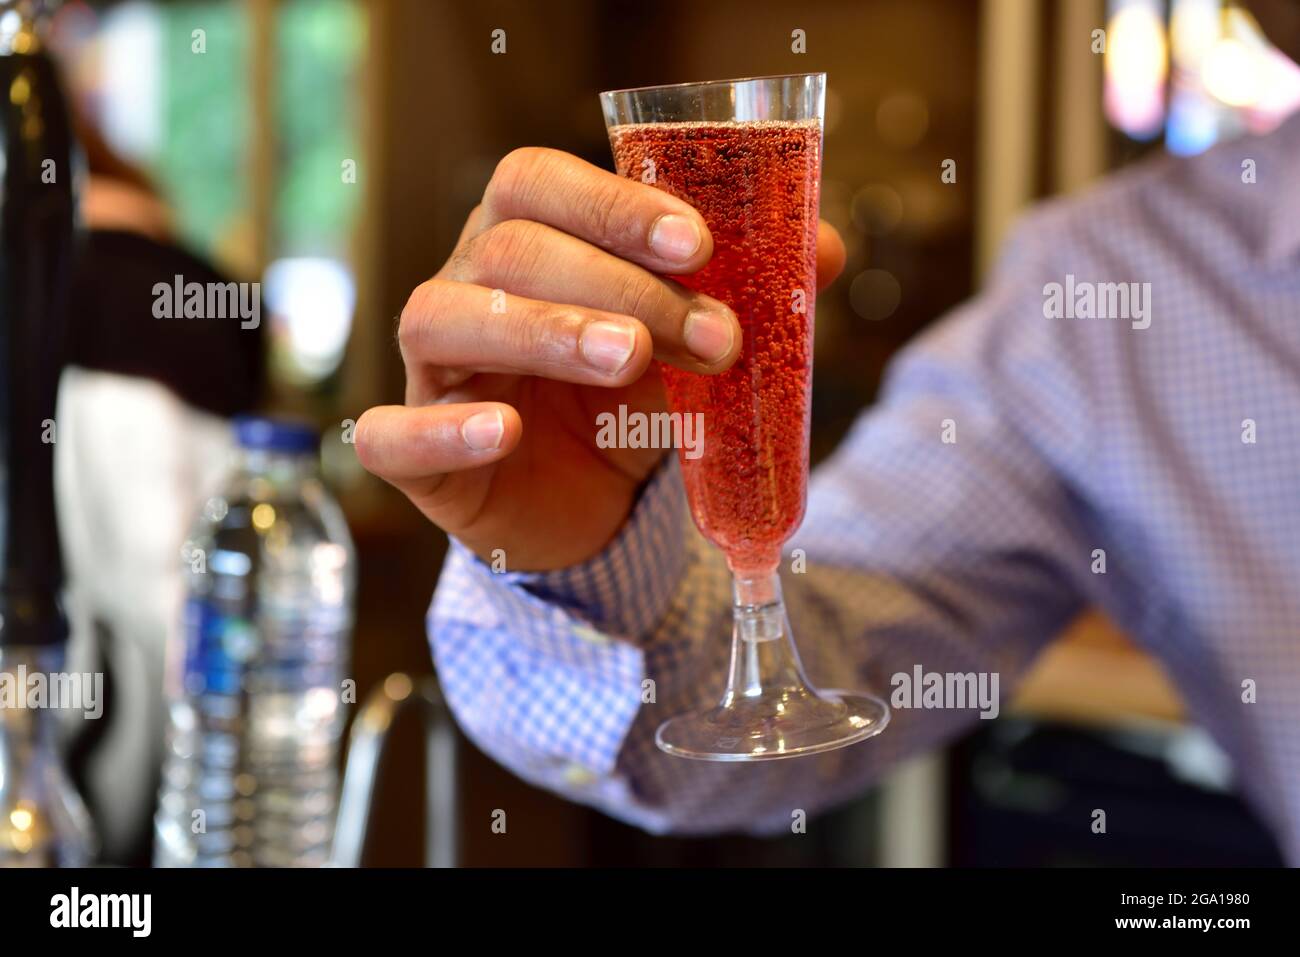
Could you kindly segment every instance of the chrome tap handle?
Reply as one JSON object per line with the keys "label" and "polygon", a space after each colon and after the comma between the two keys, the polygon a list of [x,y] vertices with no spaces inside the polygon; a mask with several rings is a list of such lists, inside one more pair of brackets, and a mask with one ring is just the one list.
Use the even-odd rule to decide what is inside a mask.
{"label": "chrome tap handle", "polygon": [[424,678],[415,684],[405,673],[393,673],[368,697],[353,724],[330,858],[331,866],[360,867],[380,763],[393,725],[402,712],[413,705],[421,713],[425,751],[425,867],[456,867],[457,855],[457,739],[450,713],[433,678]]}

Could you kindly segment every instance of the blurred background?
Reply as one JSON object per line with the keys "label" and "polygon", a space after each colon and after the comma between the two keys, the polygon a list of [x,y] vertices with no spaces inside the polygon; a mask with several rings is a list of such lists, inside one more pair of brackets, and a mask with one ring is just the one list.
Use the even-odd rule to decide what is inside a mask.
{"label": "blurred background", "polygon": [[[253,363],[262,385],[245,401],[311,418],[322,429],[323,468],[347,515],[358,553],[359,583],[353,669],[361,701],[393,672],[432,673],[423,620],[446,543],[398,494],[360,471],[346,439],[348,427],[369,405],[402,401],[403,375],[393,337],[408,292],[438,269],[501,155],[520,145],[547,145],[611,166],[596,92],[635,85],[820,70],[829,73],[822,213],[846,238],[849,266],[818,304],[813,456],[824,457],[875,393],[884,366],[900,345],[974,291],[1008,225],[1027,203],[1071,190],[1154,151],[1193,154],[1222,139],[1270,129],[1300,103],[1300,70],[1264,42],[1249,15],[1220,0],[668,0],[556,0],[543,4],[506,0],[193,0],[102,3],[66,2],[55,18],[55,38],[91,167],[82,213],[91,229],[144,231],[192,252],[231,277],[261,282],[266,312]],[[461,740],[454,783],[460,865],[956,864],[1276,864],[1274,842],[1234,796],[1231,767],[1205,735],[1183,722],[1181,704],[1160,670],[1096,615],[1083,618],[1050,650],[1004,716],[947,751],[896,770],[880,788],[796,838],[654,838],[526,786]],[[419,865],[424,846],[421,753],[416,722],[399,725],[377,789],[366,864]],[[106,856],[126,864],[149,861],[147,821],[110,825]],[[1078,823],[1098,804],[1114,810],[1108,841],[1096,843]],[[81,770],[97,818],[111,817],[93,768]],[[511,809],[508,835],[490,830],[494,808]],[[940,182],[945,161],[955,161],[956,183]]]}

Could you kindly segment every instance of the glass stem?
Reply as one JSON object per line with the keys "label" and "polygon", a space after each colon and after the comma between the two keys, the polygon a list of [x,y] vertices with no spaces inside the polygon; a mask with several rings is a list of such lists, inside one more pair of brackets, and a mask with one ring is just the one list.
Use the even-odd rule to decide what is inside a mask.
{"label": "glass stem", "polygon": [[807,684],[792,639],[778,575],[774,572],[765,575],[752,577],[733,576],[733,612],[734,622],[731,659],[727,690],[722,703],[725,707],[738,697],[755,697],[781,689],[793,692],[806,692]]}

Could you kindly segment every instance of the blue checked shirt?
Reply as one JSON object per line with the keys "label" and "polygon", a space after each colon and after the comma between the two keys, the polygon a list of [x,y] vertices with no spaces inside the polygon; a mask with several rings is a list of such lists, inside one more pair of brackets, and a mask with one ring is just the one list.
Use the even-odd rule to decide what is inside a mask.
{"label": "blue checked shirt", "polygon": [[[786,598],[803,662],[815,684],[890,693],[890,676],[900,672],[997,672],[1005,696],[1038,652],[1085,606],[1098,605],[1165,667],[1193,714],[1234,760],[1239,786],[1274,829],[1291,862],[1300,862],[1300,203],[1300,118],[1265,137],[1236,140],[1191,159],[1162,158],[1127,170],[1087,193],[1038,208],[1021,223],[983,294],[909,344],[892,365],[880,402],[862,416],[836,454],[812,474],[807,519],[788,547],[806,552],[807,573],[782,572]],[[650,480],[624,529],[606,551],[584,565],[544,574],[497,573],[453,542],[428,621],[437,667],[452,708],[473,741],[524,778],[658,833],[787,828],[794,809],[813,810],[857,794],[899,759],[942,743],[977,723],[977,710],[898,710],[880,737],[824,755],[751,765],[710,764],[661,755],[652,739],[661,720],[720,697],[729,649],[730,595],[726,565],[690,524],[675,460]],[[1150,283],[1149,328],[1123,318],[1047,318],[1045,289],[1072,283]],[[642,704],[645,678],[654,679],[654,702]]]}

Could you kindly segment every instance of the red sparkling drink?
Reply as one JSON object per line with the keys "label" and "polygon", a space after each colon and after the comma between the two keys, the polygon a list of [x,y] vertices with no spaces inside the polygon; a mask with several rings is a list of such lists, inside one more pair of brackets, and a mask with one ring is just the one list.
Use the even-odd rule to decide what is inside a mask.
{"label": "red sparkling drink", "polygon": [[634,124],[613,127],[609,134],[619,175],[648,182],[689,202],[702,214],[712,233],[715,254],[704,270],[674,279],[729,304],[739,318],[744,344],[736,365],[718,376],[697,375],[664,365],[660,368],[673,412],[703,413],[703,452],[694,460],[678,449],[694,520],[704,535],[723,550],[734,573],[749,579],[771,574],[779,563],[781,546],[802,521],[806,498],[821,145],[821,128],[818,122],[755,121]]}

